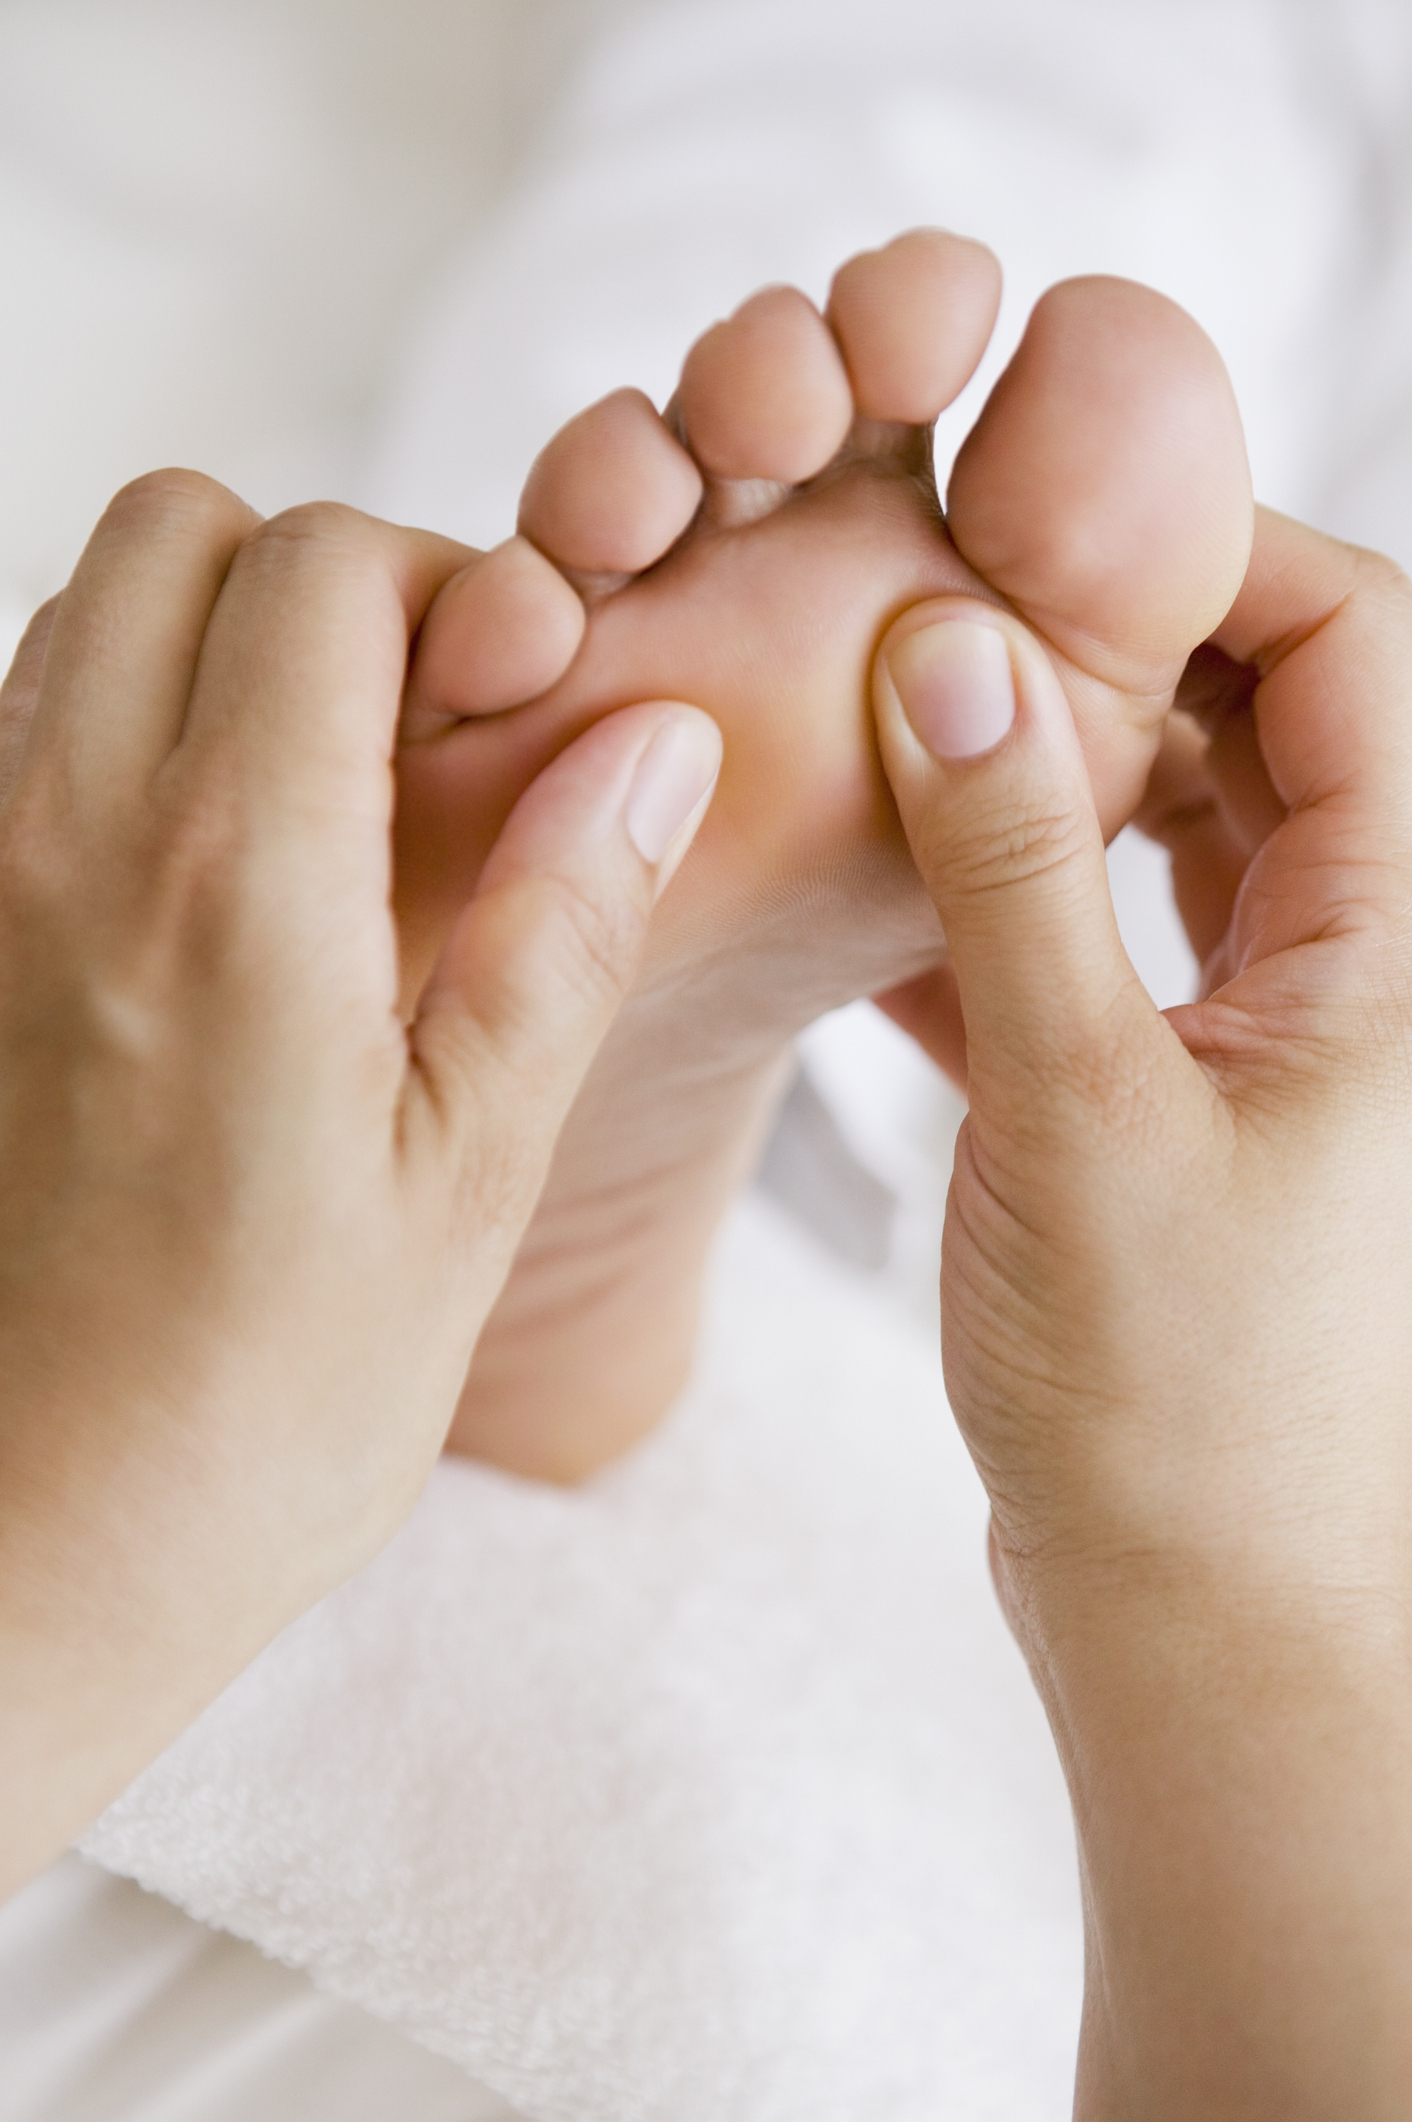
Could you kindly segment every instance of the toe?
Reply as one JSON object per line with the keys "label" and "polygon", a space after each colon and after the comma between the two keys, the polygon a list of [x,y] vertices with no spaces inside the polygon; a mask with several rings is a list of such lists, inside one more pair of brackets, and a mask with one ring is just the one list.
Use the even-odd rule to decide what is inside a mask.
{"label": "toe", "polygon": [[843,352],[858,413],[864,419],[929,426],[968,383],[991,337],[1000,302],[1001,274],[997,260],[985,246],[932,228],[907,232],[880,250],[861,254],[844,264],[833,281],[827,314]]}
{"label": "toe", "polygon": [[408,685],[402,728],[403,741],[416,741],[464,718],[496,713],[537,697],[561,677],[575,656],[584,631],[585,615],[581,600],[563,576],[524,538],[516,537],[476,559],[443,586],[422,624]]}
{"label": "toe", "polygon": [[1118,279],[1090,278],[1063,283],[1041,299],[1017,352],[956,460],[947,497],[948,525],[961,555],[1082,671],[1131,695],[1170,690],[1187,655],[1216,625],[1236,596],[1248,558],[1253,518],[1249,471],[1239,417],[1224,364],[1195,320],[1158,293]]}
{"label": "toe", "polygon": [[587,576],[625,577],[649,567],[667,551],[692,520],[703,493],[700,472],[641,391],[623,388],[586,410],[551,439],[532,467],[521,502],[519,528],[524,535],[562,567]]}
{"label": "toe", "polygon": [[820,472],[842,448],[854,418],[848,375],[834,339],[817,310],[800,291],[786,287],[772,287],[753,296],[731,318],[709,330],[687,356],[676,403],[694,455],[708,475],[717,480],[798,484]]}

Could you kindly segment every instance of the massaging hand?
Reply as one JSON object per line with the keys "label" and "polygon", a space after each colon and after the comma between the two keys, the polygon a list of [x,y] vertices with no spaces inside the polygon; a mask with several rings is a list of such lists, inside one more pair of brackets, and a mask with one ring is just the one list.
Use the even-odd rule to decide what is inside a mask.
{"label": "massaging hand", "polygon": [[955,983],[905,997],[897,1013],[953,1055],[963,1009],[971,1107],[958,1144],[942,1264],[943,1343],[949,1398],[989,1491],[1001,1596],[1047,1706],[1074,1797],[1085,1883],[1090,1961],[1076,2112],[1086,2117],[1403,2118],[1412,2111],[1412,787],[1412,591],[1391,565],[1266,514],[1240,599],[1190,674],[1190,700],[1212,739],[1178,719],[1150,796],[1148,821],[1172,847],[1180,899],[1209,972],[1204,1000],[1159,1016],[1127,963],[1113,918],[1098,830],[1064,699],[1037,644],[1005,614],[952,604],[972,624],[929,631],[941,604],[907,614],[883,646],[876,705],[888,773],[953,949]]}
{"label": "massaging hand", "polygon": [[446,542],[321,508],[260,524],[231,494],[190,474],[144,480],[114,501],[63,595],[31,625],[0,701],[0,1893],[61,1847],[279,1628],[373,1553],[408,1512],[442,1443],[475,1339],[536,1197],[560,1120],[633,972],[654,896],[709,795],[720,743],[707,717],[671,702],[627,708],[599,723],[543,773],[512,814],[407,1032],[397,1016],[396,946],[388,907],[392,748],[411,635],[466,553]]}

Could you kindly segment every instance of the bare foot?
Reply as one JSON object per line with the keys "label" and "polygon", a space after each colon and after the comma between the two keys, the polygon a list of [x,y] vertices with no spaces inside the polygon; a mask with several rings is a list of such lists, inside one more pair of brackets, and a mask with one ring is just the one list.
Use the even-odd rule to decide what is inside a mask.
{"label": "bare foot", "polygon": [[514,1470],[562,1480],[583,1476],[647,1432],[680,1389],[689,1363],[705,1256],[724,1207],[751,1165],[795,1032],[823,1010],[909,980],[944,955],[936,918],[915,874],[877,759],[867,698],[878,640],[907,605],[951,591],[1010,601],[1049,643],[1080,727],[1104,821],[1114,831],[1137,804],[1181,667],[1232,602],[1248,556],[1252,507],[1242,433],[1223,365],[1198,326],[1160,295],[1113,279],[1070,281],[1047,294],[955,464],[944,520],[930,473],[929,425],[972,374],[995,322],[1000,270],[982,247],[927,230],[843,266],[824,318],[796,290],[766,289],[693,347],[667,419],[637,392],[617,392],[561,431],[530,472],[517,537],[467,566],[428,614],[411,678],[399,772],[398,899],[414,992],[517,793],[544,762],[605,709],[658,697],[699,703],[722,727],[726,759],[713,809],[658,911],[648,964],[568,1123],[541,1206],[479,1348],[450,1442]]}

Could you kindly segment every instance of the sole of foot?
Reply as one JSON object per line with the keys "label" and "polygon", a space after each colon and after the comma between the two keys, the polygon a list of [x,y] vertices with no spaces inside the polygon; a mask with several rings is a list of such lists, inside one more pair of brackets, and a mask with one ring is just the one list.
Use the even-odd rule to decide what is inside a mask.
{"label": "sole of foot", "polygon": [[1046,294],[956,461],[942,511],[931,473],[930,426],[972,375],[995,325],[1000,269],[985,248],[939,231],[915,231],[842,267],[823,314],[795,289],[767,288],[695,345],[664,416],[638,391],[618,391],[560,431],[529,474],[516,537],[467,564],[427,614],[410,677],[399,765],[397,895],[410,994],[417,992],[515,797],[551,757],[605,711],[640,700],[689,700],[716,718],[726,743],[720,787],[696,842],[658,907],[646,965],[564,1131],[543,1200],[475,1358],[450,1443],[529,1476],[579,1480],[648,1432],[679,1390],[690,1360],[705,1260],[720,1217],[755,1156],[797,1031],[825,1009],[902,984],[936,963],[945,942],[912,865],[876,753],[869,704],[870,667],[881,636],[909,605],[955,592],[1009,604],[1046,642],[1073,708],[1105,826],[1115,831],[1137,805],[1181,668],[1233,601],[1248,558],[1253,506],[1240,421],[1221,359],[1193,319],[1155,292],[1109,278],[1075,279]]}

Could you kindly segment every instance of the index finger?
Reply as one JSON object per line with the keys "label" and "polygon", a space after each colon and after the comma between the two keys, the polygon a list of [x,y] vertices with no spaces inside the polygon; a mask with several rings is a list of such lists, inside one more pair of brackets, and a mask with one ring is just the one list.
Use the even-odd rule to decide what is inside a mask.
{"label": "index finger", "polygon": [[446,538],[396,527],[330,503],[291,510],[259,526],[235,556],[206,628],[182,737],[172,762],[179,773],[251,801],[242,808],[253,834],[264,842],[291,831],[307,844],[312,824],[345,822],[386,832],[392,802],[390,765],[411,640],[440,584],[465,565],[468,550]]}
{"label": "index finger", "polygon": [[1412,585],[1394,562],[1311,529],[1266,509],[1259,509],[1250,566],[1232,609],[1211,638],[1214,646],[1258,674],[1254,700],[1263,754],[1276,792],[1290,810],[1308,807],[1346,790],[1389,823],[1407,822],[1412,761]]}
{"label": "index finger", "polygon": [[1257,956],[1364,924],[1370,915],[1405,911],[1412,889],[1412,586],[1392,562],[1260,509],[1249,571],[1232,610],[1212,638],[1215,648],[1257,673],[1252,703],[1261,750],[1273,789],[1289,813],[1251,865],[1259,889],[1246,891],[1250,919],[1259,930]]}
{"label": "index finger", "polygon": [[8,671],[0,687],[0,812],[19,777],[25,743],[38,700],[40,683],[59,598],[56,594],[32,615],[17,645]]}
{"label": "index finger", "polygon": [[42,776],[70,816],[73,803],[89,818],[129,813],[178,741],[206,624],[233,555],[258,518],[236,495],[201,475],[174,467],[135,479],[114,496],[88,540],[70,581],[52,612],[37,673],[43,681],[26,707],[25,772]]}

